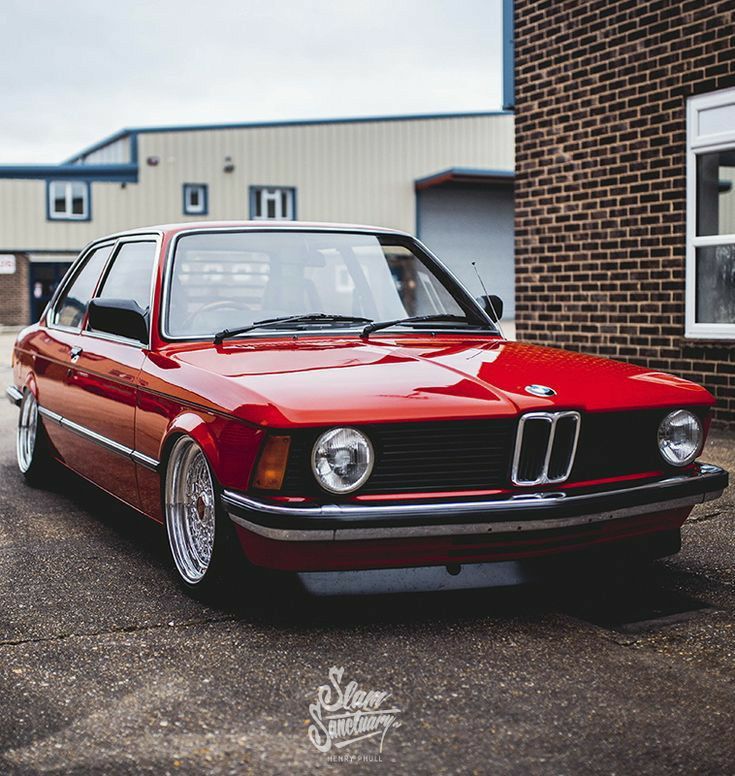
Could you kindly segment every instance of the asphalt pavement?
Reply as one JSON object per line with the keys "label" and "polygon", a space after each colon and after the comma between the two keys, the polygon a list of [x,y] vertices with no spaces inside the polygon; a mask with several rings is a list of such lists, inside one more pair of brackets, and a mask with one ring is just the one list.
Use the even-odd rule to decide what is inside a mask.
{"label": "asphalt pavement", "polygon": [[[682,553],[654,564],[648,573],[610,579],[605,574],[541,588],[337,600],[309,599],[267,583],[243,588],[221,606],[206,606],[186,596],[171,574],[160,528],[67,474],[41,490],[24,485],[14,461],[15,408],[3,401],[0,407],[0,773],[350,773],[606,774],[731,773],[735,771],[735,511],[732,487],[721,501],[697,507],[684,529]],[[339,687],[358,682],[352,709],[361,690],[391,693],[379,708],[396,710],[380,754],[377,736],[321,753],[309,738],[319,686],[328,684],[331,667],[344,668]],[[735,437],[714,433],[703,458],[734,470]],[[9,382],[6,336],[0,338],[0,384]]]}

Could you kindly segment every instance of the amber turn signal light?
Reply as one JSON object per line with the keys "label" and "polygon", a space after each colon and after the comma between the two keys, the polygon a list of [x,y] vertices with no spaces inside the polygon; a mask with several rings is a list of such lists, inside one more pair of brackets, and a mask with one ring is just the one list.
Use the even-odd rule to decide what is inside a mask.
{"label": "amber turn signal light", "polygon": [[283,483],[291,440],[290,436],[270,436],[266,440],[257,465],[253,481],[253,487],[261,489],[274,490],[279,490]]}

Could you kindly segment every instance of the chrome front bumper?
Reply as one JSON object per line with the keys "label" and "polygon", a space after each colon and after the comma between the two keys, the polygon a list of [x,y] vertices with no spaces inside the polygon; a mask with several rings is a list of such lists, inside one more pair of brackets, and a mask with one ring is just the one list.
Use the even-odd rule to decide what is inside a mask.
{"label": "chrome front bumper", "polygon": [[224,506],[233,522],[249,531],[272,540],[296,542],[387,539],[554,530],[679,509],[718,498],[728,483],[728,473],[718,467],[699,463],[693,471],[640,485],[591,493],[539,492],[486,500],[380,505],[331,504],[325,505],[293,506],[262,501],[233,491],[225,491],[222,497]]}
{"label": "chrome front bumper", "polygon": [[9,401],[15,406],[19,406],[22,400],[22,392],[17,388],[13,385],[6,387],[6,395]]}

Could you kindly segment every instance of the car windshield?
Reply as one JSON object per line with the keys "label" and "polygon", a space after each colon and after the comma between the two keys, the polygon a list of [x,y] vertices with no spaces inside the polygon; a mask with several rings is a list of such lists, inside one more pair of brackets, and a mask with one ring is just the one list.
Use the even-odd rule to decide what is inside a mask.
{"label": "car windshield", "polygon": [[[413,242],[405,238],[362,233],[277,231],[250,232],[203,232],[182,235],[177,241],[169,279],[165,333],[169,336],[190,338],[207,337],[226,329],[231,331],[267,319],[315,314],[356,317],[357,321],[318,319],[270,325],[269,332],[282,325],[283,329],[305,329],[364,326],[364,321],[383,321],[414,316],[444,315],[465,318],[468,302],[460,290],[452,288],[433,272]],[[470,324],[461,321],[437,323],[432,326],[450,327]],[[483,324],[482,319],[474,313],[470,325]]]}

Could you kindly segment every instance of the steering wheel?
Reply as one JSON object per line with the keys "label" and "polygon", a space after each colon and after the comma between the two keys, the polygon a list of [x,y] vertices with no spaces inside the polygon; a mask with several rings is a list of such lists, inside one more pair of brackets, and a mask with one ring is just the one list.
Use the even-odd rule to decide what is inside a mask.
{"label": "steering wheel", "polygon": [[195,312],[189,318],[189,327],[193,330],[197,330],[202,327],[196,325],[198,319],[214,312],[221,312],[228,311],[240,314],[243,312],[242,306],[227,300],[222,300],[211,302],[204,305]]}

